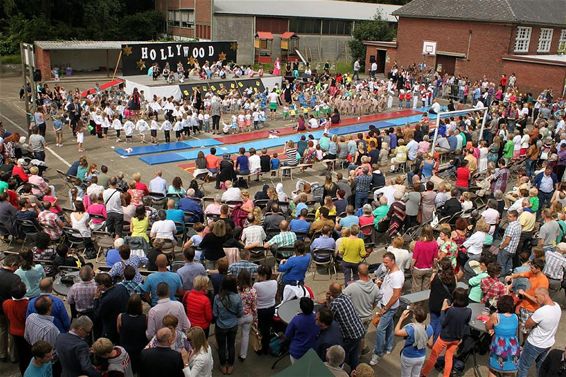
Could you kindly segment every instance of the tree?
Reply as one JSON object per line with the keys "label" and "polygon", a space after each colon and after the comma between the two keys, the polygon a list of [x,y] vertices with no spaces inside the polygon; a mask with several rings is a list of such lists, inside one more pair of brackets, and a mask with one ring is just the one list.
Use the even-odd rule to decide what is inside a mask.
{"label": "tree", "polygon": [[363,45],[363,41],[392,41],[396,36],[396,29],[382,18],[380,14],[376,14],[373,19],[368,21],[356,22],[353,33],[352,34],[353,40],[349,42],[350,51],[353,59],[360,59],[362,66],[365,59],[365,46]]}

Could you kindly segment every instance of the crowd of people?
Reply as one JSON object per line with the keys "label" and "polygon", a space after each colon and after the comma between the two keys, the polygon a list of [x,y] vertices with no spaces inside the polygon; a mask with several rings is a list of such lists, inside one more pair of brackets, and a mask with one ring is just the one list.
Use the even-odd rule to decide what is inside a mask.
{"label": "crowd of people", "polygon": [[[330,129],[319,139],[305,135],[287,144],[281,156],[242,148],[237,158],[217,156],[214,148],[198,157],[194,177],[187,186],[179,176],[168,182],[158,170],[152,178],[138,172],[129,177],[92,162],[93,156],[81,156],[65,174],[70,210],[62,209],[61,192],[43,178],[42,171],[22,158],[26,151],[19,138],[2,129],[4,160],[0,185],[0,229],[7,244],[23,243],[22,252],[6,252],[0,271],[0,360],[18,361],[22,375],[102,376],[211,375],[215,364],[222,374],[231,375],[246,360],[251,347],[259,356],[280,355],[286,348],[293,364],[312,348],[335,376],[372,376],[374,366],[393,352],[396,336],[404,339],[400,367],[402,376],[428,376],[444,354],[443,375],[447,377],[460,368],[457,352],[474,334],[469,321],[482,321],[491,340],[485,345],[490,376],[514,374],[524,377],[535,363],[538,372],[558,376],[563,362],[553,348],[562,312],[560,305],[566,264],[566,184],[562,183],[566,166],[566,127],[563,101],[546,91],[535,100],[527,94],[519,95],[517,79],[500,80],[498,90],[485,79],[470,88],[475,107],[490,107],[481,136],[482,111],[441,120],[433,153],[434,134],[427,113],[417,125],[380,130],[371,125],[367,132],[337,138]],[[45,160],[46,115],[55,112],[54,128],[58,137],[63,123],[55,125],[64,112],[71,127],[79,135],[87,122],[103,138],[111,122],[152,112],[151,138],[159,116],[197,117],[196,130],[206,127],[198,119],[208,108],[215,133],[223,111],[231,111],[230,95],[194,95],[187,103],[143,98],[143,93],[95,93],[82,104],[73,94],[42,86],[42,106],[36,115],[27,153],[39,161]],[[277,105],[301,106],[314,100],[307,113],[324,103],[343,115],[376,111],[366,105],[381,98],[387,104],[390,91],[413,90],[417,84],[412,68],[391,71],[391,81],[380,82],[332,76],[320,81],[286,83],[280,94],[265,96],[265,106],[283,116]],[[293,192],[286,192],[283,184],[264,185],[255,194],[235,178],[239,175],[261,176],[281,168],[321,160],[337,160],[340,171],[327,170],[323,184],[299,179]],[[306,274],[322,265],[341,268],[345,280],[332,279],[325,297],[315,295]],[[206,199],[198,175],[216,179],[216,196]],[[416,303],[406,308],[402,294],[424,292],[429,307]],[[286,323],[278,310],[296,301],[299,313]],[[237,106],[261,108],[261,93],[252,93]],[[472,318],[471,303],[484,304],[487,312],[480,318]],[[57,294],[57,283],[68,286],[66,305]],[[103,253],[98,235],[109,238],[114,245]],[[423,89],[433,92],[444,79],[438,76]],[[75,280],[63,282],[65,267],[75,271]],[[381,247],[385,249],[377,265],[368,263]],[[372,343],[367,335],[371,325],[377,329]],[[439,111],[438,102],[429,103],[432,113]],[[465,89],[459,107],[467,102]],[[217,362],[212,358],[216,344]]]}

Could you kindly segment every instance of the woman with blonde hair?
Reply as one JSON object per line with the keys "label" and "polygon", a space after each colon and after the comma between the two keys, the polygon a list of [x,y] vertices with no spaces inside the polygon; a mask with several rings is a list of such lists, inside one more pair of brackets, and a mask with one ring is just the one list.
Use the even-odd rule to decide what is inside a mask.
{"label": "woman with blonde hair", "polygon": [[201,328],[207,338],[208,336],[211,322],[213,318],[211,301],[207,295],[210,279],[206,276],[198,275],[193,280],[193,289],[185,293],[182,300],[188,318],[193,328],[196,327]]}
{"label": "woman with blonde hair", "polygon": [[210,345],[208,344],[207,337],[202,328],[198,327],[193,327],[188,330],[187,335],[192,347],[192,351],[188,357],[188,362],[190,370],[188,377],[212,377],[213,361],[212,353]]}
{"label": "woman with blonde hair", "polygon": [[476,224],[475,231],[470,237],[463,242],[462,246],[466,248],[468,257],[471,260],[479,260],[485,243],[487,238],[490,226],[487,223],[483,217],[478,220]]}

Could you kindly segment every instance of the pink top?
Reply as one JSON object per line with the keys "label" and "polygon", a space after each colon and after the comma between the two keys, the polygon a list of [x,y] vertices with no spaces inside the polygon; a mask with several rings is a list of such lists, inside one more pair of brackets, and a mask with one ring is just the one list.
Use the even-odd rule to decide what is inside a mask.
{"label": "pink top", "polygon": [[240,292],[240,296],[242,301],[243,309],[243,314],[246,315],[253,314],[254,320],[257,316],[257,311],[256,307],[257,301],[257,294],[255,288],[246,288]]}
{"label": "pink top", "polygon": [[[87,213],[90,215],[99,215],[104,217],[105,219],[107,216],[107,212],[105,207],[104,204],[98,203],[94,204],[91,204],[88,208]],[[96,218],[92,218],[92,223],[96,224],[100,224],[104,221]]]}
{"label": "pink top", "polygon": [[[374,216],[373,215],[367,216],[368,215],[363,215],[359,217],[359,226],[362,227],[369,224],[373,224],[374,220]],[[367,229],[363,229],[362,231],[364,235],[370,235],[372,230],[371,228]]]}
{"label": "pink top", "polygon": [[432,240],[433,241],[416,241],[413,253],[413,258],[415,261],[414,267],[420,269],[428,269],[433,267],[434,260],[438,254],[438,245],[436,241]]}

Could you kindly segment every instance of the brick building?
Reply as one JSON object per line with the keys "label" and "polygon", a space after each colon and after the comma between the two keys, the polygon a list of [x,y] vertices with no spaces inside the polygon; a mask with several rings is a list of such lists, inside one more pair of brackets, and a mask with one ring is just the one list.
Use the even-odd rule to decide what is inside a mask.
{"label": "brick building", "polygon": [[[388,72],[395,63],[406,66],[415,63],[434,67],[438,72],[467,76],[472,80],[481,78],[485,75],[494,81],[503,73],[509,74],[515,72],[518,78],[518,85],[522,88],[536,92],[550,87],[556,95],[563,94],[566,77],[566,6],[565,0],[414,0],[392,13],[399,18],[396,42],[366,41],[366,68],[372,59],[377,60],[380,71]],[[425,51],[425,45],[434,46],[429,55]]]}
{"label": "brick building", "polygon": [[176,39],[191,39],[195,38],[208,40],[212,39],[213,10],[213,0],[155,0],[155,9],[161,12],[164,16],[166,20],[166,25],[165,27],[166,33]]}

